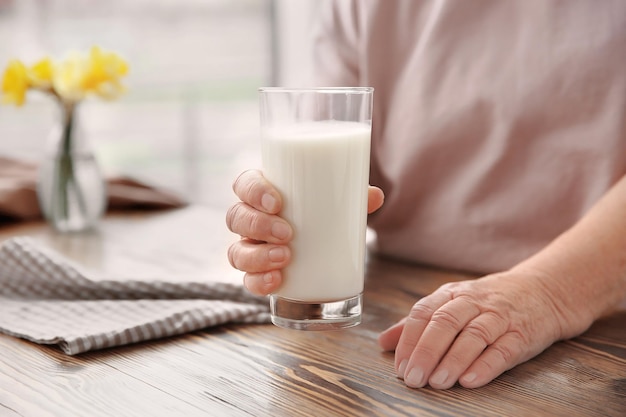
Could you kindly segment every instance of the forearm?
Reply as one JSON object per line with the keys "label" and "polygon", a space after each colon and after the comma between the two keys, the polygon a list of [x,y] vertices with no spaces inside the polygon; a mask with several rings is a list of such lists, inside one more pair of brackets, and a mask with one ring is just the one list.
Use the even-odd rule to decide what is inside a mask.
{"label": "forearm", "polygon": [[[615,308],[626,296],[626,175],[607,192],[599,202],[577,223],[534,256],[516,266],[513,270],[528,270],[537,272],[547,280],[544,284],[555,300],[558,309],[577,311],[575,319],[582,320],[588,324]],[[565,334],[564,337],[570,337],[575,334]]]}

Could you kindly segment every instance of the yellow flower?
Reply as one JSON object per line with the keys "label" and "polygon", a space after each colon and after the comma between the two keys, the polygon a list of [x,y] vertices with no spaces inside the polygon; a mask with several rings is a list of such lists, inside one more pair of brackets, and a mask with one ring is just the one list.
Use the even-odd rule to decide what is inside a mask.
{"label": "yellow flower", "polygon": [[83,99],[86,93],[82,87],[82,81],[84,78],[86,63],[84,56],[74,51],[66,57],[63,61],[57,64],[54,71],[52,81],[53,89],[60,98],[66,101],[74,102]]}
{"label": "yellow flower", "polygon": [[92,93],[107,99],[113,99],[125,92],[125,88],[119,80],[128,73],[128,64],[115,53],[102,51],[99,47],[93,47],[88,55],[72,54],[59,64],[54,74],[53,85],[56,92],[64,99],[70,101],[76,101],[81,99],[86,95]]}
{"label": "yellow flower", "polygon": [[111,99],[116,97],[125,92],[125,89],[119,79],[128,73],[128,66],[126,62],[115,53],[102,51],[99,47],[92,47],[87,63],[87,70],[84,78],[82,84],[83,89],[87,92],[93,92],[104,98]]}
{"label": "yellow flower", "polygon": [[54,67],[52,60],[50,58],[46,57],[33,65],[30,69],[28,73],[30,82],[34,87],[39,88],[45,89],[50,87],[52,82]]}
{"label": "yellow flower", "polygon": [[20,60],[11,60],[5,70],[2,81],[2,102],[8,104],[13,104],[20,106],[24,103],[27,90],[30,86],[26,67]]}
{"label": "yellow flower", "polygon": [[126,91],[120,80],[128,73],[128,64],[116,53],[103,51],[95,45],[87,54],[75,52],[70,54],[62,61],[56,62],[47,57],[35,63],[32,67],[28,68],[20,61],[16,60],[9,62],[2,80],[2,102],[20,106],[24,103],[27,91],[33,89],[49,93],[67,104],[75,103],[88,95],[93,94],[106,99],[114,99]]}

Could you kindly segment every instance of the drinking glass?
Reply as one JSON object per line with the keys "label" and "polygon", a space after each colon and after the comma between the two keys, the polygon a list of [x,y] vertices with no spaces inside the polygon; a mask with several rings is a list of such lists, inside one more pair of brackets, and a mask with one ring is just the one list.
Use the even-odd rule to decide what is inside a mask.
{"label": "drinking glass", "polygon": [[262,163],[264,176],[277,188],[283,199],[283,207],[280,215],[290,223],[295,232],[291,244],[292,262],[283,270],[283,281],[278,291],[270,296],[272,323],[282,327],[303,330],[321,330],[345,328],[357,325],[361,322],[365,259],[365,242],[368,193],[373,89],[368,87],[314,88],[309,89],[263,88],[259,89],[260,107]]}

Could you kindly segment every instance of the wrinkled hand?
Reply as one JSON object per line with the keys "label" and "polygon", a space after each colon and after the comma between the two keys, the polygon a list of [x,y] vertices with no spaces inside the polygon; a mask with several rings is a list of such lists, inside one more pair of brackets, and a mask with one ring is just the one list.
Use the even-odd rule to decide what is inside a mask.
{"label": "wrinkled hand", "polygon": [[462,386],[470,388],[483,386],[507,370],[537,355],[556,341],[582,333],[591,323],[582,316],[578,317],[575,309],[564,309],[551,290],[546,289],[545,277],[511,271],[472,280],[445,284],[430,295],[423,298],[414,305],[407,317],[381,334],[379,338],[380,345],[386,350],[395,350],[395,367],[398,377],[403,378],[407,386],[417,388],[429,384],[432,388],[445,389],[451,387],[458,381]]}
{"label": "wrinkled hand", "polygon": [[[291,259],[291,252],[288,245],[293,236],[293,229],[287,221],[279,216],[282,206],[282,200],[278,191],[265,179],[259,170],[249,170],[242,173],[233,184],[233,190],[241,201],[235,204],[227,211],[226,222],[229,229],[242,237],[239,241],[230,246],[228,253],[229,260],[232,266],[247,273],[244,276],[244,285],[251,292],[258,295],[266,295],[276,291],[279,287],[282,281],[281,269],[288,265]],[[384,198],[382,191],[376,187],[369,187],[368,212],[373,212],[381,206]]]}

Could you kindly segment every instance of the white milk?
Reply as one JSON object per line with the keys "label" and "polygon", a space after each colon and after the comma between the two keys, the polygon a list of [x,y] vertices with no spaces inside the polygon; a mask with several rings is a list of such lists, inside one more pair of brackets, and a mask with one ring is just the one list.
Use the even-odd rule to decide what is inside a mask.
{"label": "white milk", "polygon": [[294,227],[294,239],[290,245],[292,252],[292,262],[283,272],[283,282],[276,295],[293,300],[318,302],[340,300],[355,296],[363,292],[367,203],[371,129],[369,124],[329,121],[300,124],[282,128],[266,128],[262,130],[262,156],[265,176],[281,193],[284,203],[281,215]]}

